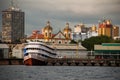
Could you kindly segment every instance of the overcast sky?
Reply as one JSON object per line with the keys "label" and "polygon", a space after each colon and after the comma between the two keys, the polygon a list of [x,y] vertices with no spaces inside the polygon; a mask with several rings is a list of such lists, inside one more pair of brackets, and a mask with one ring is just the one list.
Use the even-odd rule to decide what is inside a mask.
{"label": "overcast sky", "polygon": [[[15,1],[15,5],[17,5],[21,10],[25,12],[25,33],[27,34],[31,34],[32,30],[36,30],[36,29],[40,30],[45,26],[47,21],[49,20],[51,23],[52,28],[53,26],[53,31],[56,32],[63,29],[65,26],[66,22],[69,22],[70,27],[73,28],[75,27],[73,26],[84,22],[85,26],[89,27],[94,24],[96,24],[97,25],[99,20],[102,20],[104,18],[113,20],[112,21],[113,25],[120,25],[120,0],[13,0]],[[10,0],[0,0],[0,11],[8,8],[10,4]],[[0,16],[0,24],[1,22],[1,14]],[[1,27],[1,23],[0,25]]]}

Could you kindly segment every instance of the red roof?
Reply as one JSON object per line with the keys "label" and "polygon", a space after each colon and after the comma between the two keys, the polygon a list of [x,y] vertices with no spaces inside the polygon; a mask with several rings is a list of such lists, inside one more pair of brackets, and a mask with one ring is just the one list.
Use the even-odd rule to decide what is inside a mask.
{"label": "red roof", "polygon": [[111,25],[106,25],[106,28],[111,28],[113,26]]}
{"label": "red roof", "polygon": [[[37,38],[40,39],[44,39],[44,35],[42,34],[32,34],[32,35],[27,38],[29,39],[33,39]],[[52,37],[56,36],[54,35],[56,34],[52,34]]]}
{"label": "red roof", "polygon": [[[44,39],[44,35],[40,33],[36,30],[35,29],[32,33],[32,35],[27,38],[30,39],[37,39],[35,38],[40,39]],[[65,36],[60,30],[57,34],[52,34],[52,38],[58,40],[66,40],[66,37]],[[55,38],[55,36],[57,36],[60,32],[61,33],[63,37],[64,35],[65,38]],[[68,40],[68,39],[67,38],[67,40]]]}
{"label": "red roof", "polygon": [[40,39],[44,39],[44,35],[42,34],[32,34],[32,35],[27,38],[29,39],[33,39],[37,38]]}
{"label": "red roof", "polygon": [[99,28],[111,28],[112,27],[111,23],[110,25],[105,24],[101,23],[103,24],[99,24]]}

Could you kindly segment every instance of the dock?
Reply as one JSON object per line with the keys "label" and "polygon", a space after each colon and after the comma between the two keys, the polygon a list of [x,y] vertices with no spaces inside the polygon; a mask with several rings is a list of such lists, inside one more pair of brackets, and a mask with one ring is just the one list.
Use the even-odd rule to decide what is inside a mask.
{"label": "dock", "polygon": [[[120,67],[120,59],[86,59],[72,58],[63,58],[59,59],[48,59],[44,62],[46,62],[46,65],[43,66],[107,66]],[[24,59],[0,59],[0,65],[24,65],[23,60]]]}
{"label": "dock", "polygon": [[117,59],[118,60],[114,59],[81,59],[77,58],[79,59],[75,58],[74,59],[72,58],[63,58],[61,59],[52,59],[46,60],[47,65],[50,66],[120,66],[120,58],[119,60]]}
{"label": "dock", "polygon": [[0,59],[0,65],[23,65],[23,59]]}

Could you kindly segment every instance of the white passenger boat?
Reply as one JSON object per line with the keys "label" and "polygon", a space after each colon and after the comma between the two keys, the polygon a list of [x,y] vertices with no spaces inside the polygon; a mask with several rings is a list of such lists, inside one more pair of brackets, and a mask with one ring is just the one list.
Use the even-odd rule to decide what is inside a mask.
{"label": "white passenger boat", "polygon": [[57,58],[57,54],[55,53],[55,49],[52,48],[46,45],[45,43],[41,42],[29,42],[25,44],[24,53],[24,64],[27,65],[46,65],[46,64],[45,60],[48,59],[52,59]]}

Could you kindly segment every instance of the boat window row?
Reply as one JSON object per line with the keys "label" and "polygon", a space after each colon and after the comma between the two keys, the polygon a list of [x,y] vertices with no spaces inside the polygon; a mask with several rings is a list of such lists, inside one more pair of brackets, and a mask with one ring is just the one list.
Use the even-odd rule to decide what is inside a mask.
{"label": "boat window row", "polygon": [[44,57],[51,58],[53,58],[47,55],[41,54],[37,54],[43,56]]}
{"label": "boat window row", "polygon": [[52,50],[54,50],[54,49],[44,44],[34,44],[36,43],[32,44],[34,43],[28,45],[41,45],[48,48]]}
{"label": "boat window row", "polygon": [[45,49],[52,52],[54,50],[56,49],[52,49],[45,47],[41,47],[41,48],[37,47],[38,48],[33,47],[29,48],[29,47],[25,49],[27,50],[38,50],[42,48]]}
{"label": "boat window row", "polygon": [[42,49],[41,50],[51,55],[57,55],[55,53]]}
{"label": "boat window row", "polygon": [[41,45],[48,48],[52,50],[54,50],[54,49],[46,45],[42,44]]}
{"label": "boat window row", "polygon": [[41,50],[53,55],[56,55],[56,53],[51,52],[44,49],[36,48],[26,48],[26,50]]}

